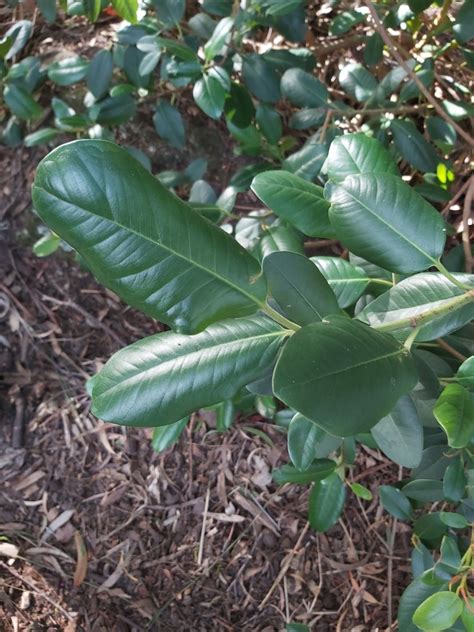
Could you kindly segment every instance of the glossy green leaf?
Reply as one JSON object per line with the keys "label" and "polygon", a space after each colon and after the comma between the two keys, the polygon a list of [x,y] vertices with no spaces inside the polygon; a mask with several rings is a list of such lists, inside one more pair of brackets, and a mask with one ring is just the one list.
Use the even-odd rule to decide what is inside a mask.
{"label": "glossy green leaf", "polygon": [[346,491],[344,484],[338,474],[334,472],[326,478],[315,483],[311,490],[308,503],[308,515],[310,524],[313,529],[318,532],[323,532],[327,530],[336,523],[342,512],[345,503]]}
{"label": "glossy green leaf", "polygon": [[345,11],[338,14],[331,22],[329,28],[329,34],[332,36],[338,36],[342,35],[350,30],[355,26],[365,20],[365,13],[355,10]]}
{"label": "glossy green leaf", "polygon": [[319,107],[327,109],[329,102],[329,94],[326,86],[313,75],[299,68],[291,68],[285,72],[281,80],[281,90],[283,95],[292,103],[300,107],[305,107],[314,108]]}
{"label": "glossy green leaf", "polygon": [[390,128],[393,135],[395,145],[401,155],[409,164],[423,172],[436,172],[437,165],[442,161],[434,148],[422,135],[416,128],[412,121],[395,119],[391,123]]}
{"label": "glossy green leaf", "polygon": [[452,502],[459,502],[465,494],[466,480],[463,461],[460,457],[453,458],[446,469],[443,479],[443,489],[445,498]]}
{"label": "glossy green leaf", "polygon": [[332,316],[322,323],[314,323],[299,330],[289,340],[278,360],[273,378],[274,392],[286,404],[315,422],[333,435],[345,437],[367,431],[392,410],[398,399],[412,389],[418,379],[413,361],[407,352],[391,336],[374,331],[365,325],[341,316]]}
{"label": "glossy green leaf", "polygon": [[205,75],[195,83],[193,90],[193,96],[196,103],[210,118],[219,119],[224,109],[226,93],[220,82],[212,76]]}
{"label": "glossy green leaf", "polygon": [[183,18],[186,6],[185,0],[152,0],[152,4],[156,9],[158,20],[167,27],[172,27],[178,24]]}
{"label": "glossy green leaf", "polygon": [[442,591],[430,596],[418,607],[413,615],[413,622],[424,631],[429,632],[436,632],[446,630],[453,626],[456,621],[460,616],[463,610],[463,601],[456,593],[448,591]]}
{"label": "glossy green leaf", "polygon": [[271,106],[264,104],[258,104],[256,112],[256,120],[263,134],[270,144],[276,145],[280,139],[283,131],[281,119],[277,111]]}
{"label": "glossy green leaf", "polygon": [[92,59],[87,70],[87,84],[89,91],[93,94],[96,99],[100,99],[107,94],[112,76],[113,66],[113,60],[112,53],[109,51],[104,49],[97,52]]}
{"label": "glossy green leaf", "polygon": [[56,0],[37,0],[38,7],[47,22],[51,24],[55,21],[57,13]]}
{"label": "glossy green leaf", "polygon": [[398,621],[400,631],[407,632],[419,632],[419,628],[413,623],[412,618],[415,611],[427,598],[441,590],[447,589],[447,583],[440,580],[430,580],[429,576],[432,571],[428,571],[411,583],[404,592],[401,598],[398,611]]}
{"label": "glossy green leaf", "polygon": [[178,421],[198,409],[230,399],[246,384],[261,377],[273,363],[286,334],[281,328],[268,319],[256,316],[246,318],[227,320],[212,325],[200,334],[189,336],[167,332],[143,339],[116,353],[99,373],[92,390],[92,410],[95,415],[104,420],[132,426],[156,426],[165,425]]}
{"label": "glossy green leaf", "polygon": [[364,50],[364,61],[368,66],[372,66],[377,64],[382,61],[383,57],[383,53],[384,43],[379,33],[375,32],[368,37]]}
{"label": "glossy green leaf", "polygon": [[245,128],[250,125],[255,114],[255,108],[252,100],[246,88],[240,84],[235,82],[231,82],[230,91],[226,96],[224,108],[226,119],[238,127]]}
{"label": "glossy green leaf", "polygon": [[204,46],[205,59],[207,61],[211,60],[219,54],[226,43],[230,38],[230,34],[234,24],[234,19],[231,17],[225,17],[217,24],[210,39],[206,43]]}
{"label": "glossy green leaf", "polygon": [[443,478],[446,468],[451,461],[449,454],[449,450],[445,443],[432,445],[424,449],[421,462],[412,472],[412,478],[433,479],[440,480]]}
{"label": "glossy green leaf", "polygon": [[33,25],[30,20],[18,20],[5,32],[4,37],[12,42],[8,50],[5,55],[4,59],[8,61],[17,55],[21,51],[28,41],[31,36]]}
{"label": "glossy green leaf", "polygon": [[326,478],[332,474],[336,467],[336,462],[330,459],[323,458],[315,461],[303,472],[296,469],[293,465],[287,464],[273,470],[272,473],[273,480],[280,485],[287,483],[299,484],[303,485],[322,480]]}
{"label": "glossy green leaf", "polygon": [[371,280],[367,275],[362,268],[353,265],[342,258],[321,256],[322,257],[311,257],[311,261],[316,265],[328,282],[336,297],[340,307],[345,308],[355,303],[365,290],[369,284]]}
{"label": "glossy green leaf", "polygon": [[48,67],[48,75],[49,79],[58,85],[63,86],[68,86],[78,82],[85,78],[88,72],[89,62],[86,60],[78,56],[73,56],[55,62]]}
{"label": "glossy green leaf", "polygon": [[457,41],[462,44],[468,44],[474,37],[474,2],[471,0],[465,0],[457,14],[455,23],[452,30]]}
{"label": "glossy green leaf", "polygon": [[371,100],[376,92],[378,85],[377,81],[373,75],[365,68],[361,64],[355,63],[348,63],[341,71],[339,75],[339,82],[346,93],[357,101],[362,102],[367,102]]}
{"label": "glossy green leaf", "polygon": [[300,471],[306,471],[316,457],[316,451],[318,436],[318,426],[300,414],[296,414],[289,425],[288,434],[288,452],[291,460],[295,467]]}
{"label": "glossy green leaf", "polygon": [[283,226],[279,225],[266,228],[258,244],[262,259],[273,252],[284,251],[295,252],[304,255],[304,250],[301,237],[291,226]]}
{"label": "glossy green leaf", "polygon": [[208,14],[202,12],[194,14],[188,21],[188,26],[194,34],[202,39],[207,40],[211,37],[214,31],[217,22],[211,18]]}
{"label": "glossy green leaf", "polygon": [[464,361],[459,368],[456,374],[457,381],[466,388],[470,389],[474,389],[474,356],[471,356]]}
{"label": "glossy green leaf", "polygon": [[340,312],[336,297],[322,274],[312,262],[304,256],[291,252],[274,252],[263,259],[263,269],[272,296],[287,318],[301,325],[307,325],[311,323],[321,321],[325,316]]}
{"label": "glossy green leaf", "polygon": [[99,102],[93,107],[98,109],[94,113],[94,115],[96,122],[102,125],[114,126],[126,122],[135,115],[136,109],[136,100],[129,94],[122,94],[118,96],[108,97]]}
{"label": "glossy green leaf", "polygon": [[264,304],[266,289],[257,261],[230,237],[201,217],[166,189],[123,149],[109,142],[80,140],[61,146],[44,159],[38,169],[33,191],[34,205],[40,216],[53,230],[82,254],[89,268],[103,284],[113,290],[126,301],[150,315],[184,332],[195,332],[222,318],[244,316],[255,312]]}
{"label": "glossy green leaf", "polygon": [[359,132],[336,137],[331,143],[326,164],[326,168],[329,179],[333,182],[338,183],[342,182],[347,176],[367,173],[372,174],[386,174],[399,175],[396,164],[387,149],[377,140]]}
{"label": "glossy green leaf", "polygon": [[474,437],[474,399],[467,389],[460,384],[452,383],[447,386],[441,394],[433,410],[435,417],[446,433],[449,446],[455,448],[462,448],[468,446]]}
{"label": "glossy green leaf", "polygon": [[[413,323],[417,317],[430,310],[452,306],[451,310],[432,319],[421,327],[417,336],[417,341],[429,341],[453,332],[474,319],[474,296],[471,302],[465,303],[455,307],[455,298],[464,296],[464,291],[440,274],[431,272],[418,274],[412,277],[405,279],[367,305],[357,317],[375,327],[401,320],[406,322],[391,333],[397,337],[404,338],[413,330]],[[462,283],[474,286],[474,275],[463,275],[459,274],[454,276]]]}
{"label": "glossy green leaf", "polygon": [[165,426],[159,426],[154,429],[151,444],[154,451],[158,453],[162,452],[176,443],[177,443],[189,420],[188,416],[176,422]]}
{"label": "glossy green leaf", "polygon": [[405,521],[411,518],[413,510],[409,501],[400,489],[391,486],[381,485],[379,489],[380,498],[383,508],[396,518]]}
{"label": "glossy green leaf", "polygon": [[423,444],[423,429],[414,404],[409,396],[405,396],[399,399],[392,411],[372,428],[371,432],[378,446],[386,456],[399,465],[411,468],[418,466],[422,458]]}
{"label": "glossy green leaf", "polygon": [[422,502],[435,502],[442,501],[444,498],[443,486],[441,481],[438,481],[426,479],[417,479],[406,484],[403,488],[404,495],[413,500],[416,500]]}
{"label": "glossy green leaf", "polygon": [[24,143],[25,147],[31,147],[41,145],[49,142],[55,139],[59,132],[57,129],[45,127],[36,131],[24,137]]}
{"label": "glossy green leaf", "polygon": [[331,238],[335,233],[329,223],[328,216],[329,203],[324,199],[322,188],[309,182],[293,174],[282,171],[267,171],[256,176],[252,182],[251,187],[255,194],[277,215],[289,222],[306,235]]}
{"label": "glossy green leaf", "polygon": [[461,514],[454,512],[441,512],[440,517],[441,521],[448,526],[455,529],[463,529],[465,528],[470,524],[466,517]]}
{"label": "glossy green leaf", "polygon": [[304,108],[295,112],[291,116],[289,122],[289,127],[298,130],[303,130],[320,127],[323,124],[327,114],[327,110],[324,108]]}
{"label": "glossy green leaf", "polygon": [[365,175],[349,176],[340,184],[330,186],[329,190],[331,205],[329,212],[329,218],[339,239],[354,253],[388,270],[398,273],[412,273],[422,271],[434,265],[443,252],[446,237],[443,220],[435,209],[398,177],[390,175]]}
{"label": "glossy green leaf", "polygon": [[183,120],[179,111],[171,104],[164,100],[160,100],[156,108],[156,111],[153,117],[153,123],[158,134],[164,139],[169,141],[171,145],[179,149],[185,146],[185,130]]}
{"label": "glossy green leaf", "polygon": [[253,95],[263,102],[274,103],[280,99],[280,77],[273,67],[264,59],[262,55],[254,54],[250,54],[243,57],[242,74],[245,84]]}
{"label": "glossy green leaf", "polygon": [[43,113],[43,108],[35,101],[31,95],[25,88],[13,84],[9,84],[4,88],[3,96],[5,103],[13,115],[22,120],[35,120],[41,117]]}
{"label": "glossy green leaf", "polygon": [[310,139],[301,149],[287,157],[282,164],[282,168],[306,180],[313,181],[320,172],[327,157],[327,145],[315,142]]}

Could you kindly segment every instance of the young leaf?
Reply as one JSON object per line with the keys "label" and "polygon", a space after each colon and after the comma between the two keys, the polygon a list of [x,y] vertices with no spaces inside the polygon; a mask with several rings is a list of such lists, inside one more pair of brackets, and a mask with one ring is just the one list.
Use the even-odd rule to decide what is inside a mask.
{"label": "young leaf", "polygon": [[326,478],[315,483],[312,488],[310,493],[308,507],[308,515],[310,524],[313,529],[318,532],[323,532],[327,530],[336,523],[342,512],[345,502],[346,490],[343,482],[336,472]]}
{"label": "young leaf", "polygon": [[285,315],[291,320],[301,325],[305,325],[322,320],[325,316],[340,312],[339,307],[335,296],[324,277],[314,264],[304,256],[291,252],[274,252],[263,259],[263,269],[271,294]]}
{"label": "young leaf", "polygon": [[422,458],[423,442],[423,429],[414,404],[409,396],[403,396],[398,401],[392,411],[372,428],[371,433],[382,452],[397,464],[406,467],[412,468],[418,466]]}
{"label": "young leaf", "polygon": [[158,134],[163,138],[169,141],[171,145],[179,149],[185,146],[185,129],[181,114],[175,107],[166,101],[160,100],[157,106],[156,111],[153,117],[153,123]]}
{"label": "young leaf", "polygon": [[359,132],[336,137],[330,145],[326,166],[328,176],[331,181],[337,183],[342,182],[347,176],[367,173],[376,174],[385,174],[400,175],[395,162],[385,147],[376,139],[370,137],[363,133]]}
{"label": "young leaf", "polygon": [[340,184],[329,186],[331,203],[329,217],[338,237],[354,253],[384,268],[397,273],[415,273],[431,267],[442,254],[446,238],[443,220],[435,209],[398,177],[391,175],[365,175],[349,176]]}
{"label": "young leaf", "polygon": [[229,236],[193,211],[190,207],[168,191],[132,157],[125,150],[110,142],[81,140],[61,146],[46,157],[39,166],[33,190],[35,208],[44,221],[60,236],[82,254],[89,268],[101,282],[121,296],[124,300],[148,314],[184,332],[195,332],[222,318],[244,316],[255,312],[263,305],[266,295],[265,283],[256,260]]}
{"label": "young leaf", "polygon": [[406,520],[410,520],[413,510],[409,501],[400,489],[391,486],[381,485],[379,489],[380,498],[383,508],[396,518],[404,521]]}
{"label": "young leaf", "polygon": [[293,225],[306,235],[330,238],[334,237],[334,231],[329,223],[328,216],[329,203],[324,199],[322,188],[309,182],[302,178],[284,171],[267,171],[256,176],[252,182],[251,187],[255,194],[275,213]]}
{"label": "young leaf", "polygon": [[193,90],[193,96],[196,103],[200,108],[204,112],[212,119],[219,119],[223,111],[226,95],[225,90],[217,79],[211,76],[206,74],[195,83]]}
{"label": "young leaf", "polygon": [[350,484],[351,489],[354,494],[359,497],[363,499],[368,501],[372,500],[373,496],[371,491],[366,487],[360,484],[355,482]]}
{"label": "young leaf", "polygon": [[96,99],[100,99],[107,93],[111,78],[113,69],[113,60],[112,53],[109,51],[104,49],[97,52],[92,59],[87,70],[87,84],[89,91],[93,94]]}
{"label": "young leaf", "polygon": [[328,282],[336,297],[340,307],[345,308],[355,303],[369,284],[371,280],[367,275],[362,268],[358,267],[339,257],[333,257],[322,256],[318,257],[311,257],[311,261],[316,265]]}
{"label": "young leaf", "polygon": [[288,452],[291,460],[295,467],[300,471],[306,471],[316,457],[316,450],[319,428],[312,422],[299,414],[296,414],[290,423],[288,431]]}
{"label": "young leaf", "polygon": [[304,485],[313,482],[319,481],[325,479],[333,473],[336,467],[336,462],[330,459],[323,458],[315,461],[303,472],[296,469],[293,465],[287,464],[272,471],[272,476],[275,483],[282,485],[286,483],[291,483]]}
{"label": "young leaf", "polygon": [[[406,324],[393,332],[394,336],[404,339],[413,329],[413,325],[417,317],[429,310],[446,307],[446,312],[429,320],[425,325],[421,326],[417,336],[417,341],[429,341],[445,335],[462,327],[474,318],[474,295],[470,302],[461,303],[455,309],[456,297],[466,296],[462,290],[441,274],[432,272],[418,274],[402,281],[370,303],[358,314],[357,318],[374,326],[385,326],[392,322],[406,319]],[[461,283],[474,286],[474,275],[456,274],[455,276]]]}
{"label": "young leaf", "polygon": [[234,18],[230,17],[225,17],[217,24],[210,39],[206,43],[204,46],[205,59],[207,61],[211,60],[218,55],[228,39],[228,37],[234,25]]}
{"label": "young leaf", "polygon": [[261,377],[272,364],[287,332],[268,319],[256,316],[240,319],[227,320],[210,326],[200,334],[189,336],[167,332],[143,339],[117,352],[99,373],[93,385],[92,396],[92,411],[99,418],[121,424],[135,426],[160,426],[176,422],[197,409],[231,399],[246,384]]}
{"label": "young leaf", "polygon": [[413,622],[424,631],[429,632],[436,632],[446,630],[452,627],[463,611],[463,601],[456,593],[448,591],[442,591],[434,594],[427,598],[416,610],[413,615]]}
{"label": "young leaf", "polygon": [[138,0],[112,0],[112,5],[117,13],[125,20],[133,24],[137,22]]}
{"label": "young leaf", "polygon": [[370,430],[379,420],[390,412],[399,398],[413,388],[417,381],[417,376],[413,361],[405,349],[390,336],[372,330],[366,326],[341,316],[332,316],[324,322],[312,324],[302,328],[291,337],[277,361],[273,381],[275,395],[291,407],[319,425],[333,435],[345,437]]}
{"label": "young leaf", "polygon": [[189,420],[188,416],[174,423],[164,426],[159,426],[154,429],[152,437],[152,447],[155,452],[159,453],[177,443]]}
{"label": "young leaf", "polygon": [[298,68],[291,68],[285,72],[281,80],[281,88],[283,95],[292,103],[300,107],[319,108],[327,109],[329,102],[329,94],[325,85],[311,74],[304,71]]}
{"label": "young leaf", "polygon": [[455,448],[463,448],[469,445],[474,436],[474,400],[469,391],[461,385],[456,383],[452,383],[447,386],[441,394],[433,410],[435,417],[446,433],[448,440],[448,446]]}

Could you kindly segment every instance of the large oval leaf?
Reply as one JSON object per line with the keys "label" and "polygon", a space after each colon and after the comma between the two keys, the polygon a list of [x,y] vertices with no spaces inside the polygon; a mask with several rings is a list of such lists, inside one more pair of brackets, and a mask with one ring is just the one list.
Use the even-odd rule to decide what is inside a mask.
{"label": "large oval leaf", "polygon": [[396,404],[393,410],[373,427],[371,432],[377,444],[384,454],[399,465],[411,468],[417,467],[421,462],[423,447],[423,429],[414,404],[409,396],[403,396]]}
{"label": "large oval leaf", "polygon": [[54,231],[81,253],[89,267],[99,280],[133,306],[183,332],[195,332],[222,318],[244,316],[255,312],[263,304],[266,294],[265,283],[256,260],[230,237],[196,213],[186,204],[167,190],[133,158],[123,149],[106,141],[81,140],[61,146],[46,157],[39,166],[33,190],[34,205],[40,216]]}
{"label": "large oval leaf", "polygon": [[281,80],[281,90],[284,96],[288,98],[292,104],[302,107],[308,107],[312,108],[317,107],[327,108],[329,103],[329,94],[326,86],[313,75],[298,68],[291,68],[285,72]]}
{"label": "large oval leaf", "polygon": [[396,147],[402,156],[409,164],[423,172],[436,172],[437,165],[442,162],[442,158],[438,156],[435,149],[423,136],[417,129],[415,125],[412,121],[395,119],[391,123],[390,128],[393,134],[394,142]]}
{"label": "large oval leaf", "polygon": [[443,220],[433,207],[398,177],[387,174],[383,175],[365,175],[349,176],[340,184],[329,186],[331,202],[329,217],[339,239],[354,253],[384,268],[397,273],[413,273],[425,270],[435,264],[443,252],[445,241],[445,230]]}
{"label": "large oval leaf", "polygon": [[322,323],[315,323],[302,328],[291,337],[277,361],[273,379],[274,393],[285,403],[336,436],[348,436],[367,431],[392,410],[398,399],[409,391],[417,383],[417,376],[413,361],[405,349],[391,336],[374,331],[365,325],[341,316],[332,316]]}
{"label": "large oval leaf", "polygon": [[[470,301],[459,305],[455,310],[456,298],[465,296],[464,291],[440,274],[436,273],[421,273],[402,281],[370,303],[362,312],[358,314],[358,318],[374,327],[387,328],[395,321],[406,321],[398,329],[393,331],[393,335],[404,339],[412,331],[416,318],[430,310],[445,308],[445,313],[429,320],[426,324],[421,326],[417,336],[417,341],[429,341],[445,335],[460,328],[474,318],[474,295]],[[474,286],[474,275],[456,274],[456,278],[462,283]]]}
{"label": "large oval leaf", "polygon": [[335,524],[342,512],[344,505],[346,493],[344,484],[338,474],[334,472],[326,478],[315,483],[310,493],[308,507],[308,515],[310,524],[313,529],[318,532],[323,532],[327,530]]}
{"label": "large oval leaf", "polygon": [[293,225],[306,235],[331,238],[335,236],[334,230],[330,225],[328,217],[329,204],[323,196],[323,189],[296,175],[283,171],[267,171],[256,176],[252,182],[251,187],[254,192],[273,212]]}
{"label": "large oval leaf", "polygon": [[436,418],[445,431],[448,438],[448,443],[450,447],[457,448],[463,448],[469,445],[472,441],[474,437],[474,399],[467,389],[459,384],[454,383],[448,385],[441,394],[433,410]]}
{"label": "large oval leaf", "polygon": [[94,379],[92,390],[92,412],[103,420],[131,426],[157,426],[170,424],[180,420],[199,408],[210,406],[231,398],[246,384],[263,376],[272,364],[287,332],[268,319],[255,316],[246,318],[227,320],[210,326],[203,332],[194,336],[186,336],[172,332],[167,332],[145,338],[116,353]]}
{"label": "large oval leaf", "polygon": [[362,268],[354,265],[343,259],[338,257],[332,257],[322,256],[320,257],[311,257],[311,261],[316,265],[328,282],[336,297],[339,305],[342,308],[348,307],[357,301],[371,281],[371,280]]}
{"label": "large oval leaf", "polygon": [[283,312],[288,318],[301,325],[305,325],[322,320],[325,316],[340,312],[336,297],[322,274],[314,264],[304,256],[293,252],[280,251],[272,253],[263,260],[263,268],[271,294]]}
{"label": "large oval leaf", "polygon": [[413,615],[413,623],[426,632],[436,632],[446,630],[452,627],[463,611],[464,603],[461,598],[454,592],[446,591],[442,591],[429,596],[416,610]]}
{"label": "large oval leaf", "polygon": [[373,173],[399,175],[395,161],[385,147],[376,138],[371,138],[363,133],[359,132],[337,137],[331,144],[326,164],[327,173],[330,180],[337,183],[342,182],[348,175],[357,175],[365,173]]}
{"label": "large oval leaf", "polygon": [[398,612],[398,617],[399,629],[405,632],[419,632],[418,626],[413,623],[412,618],[414,613],[420,604],[432,595],[447,588],[447,582],[443,582],[435,578],[430,581],[425,576],[432,573],[429,571],[424,575],[420,576],[411,583],[404,592],[400,600]]}

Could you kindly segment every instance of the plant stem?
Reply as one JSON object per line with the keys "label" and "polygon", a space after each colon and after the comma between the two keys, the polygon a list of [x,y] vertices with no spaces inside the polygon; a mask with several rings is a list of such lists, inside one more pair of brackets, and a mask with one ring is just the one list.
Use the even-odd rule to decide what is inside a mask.
{"label": "plant stem", "polygon": [[465,284],[460,281],[446,269],[444,265],[438,260],[435,265],[439,272],[445,276],[451,282],[458,287],[463,290],[471,291],[473,289],[472,286]]}
{"label": "plant stem", "polygon": [[405,341],[404,346],[408,351],[412,348],[411,347],[415,340],[420,330],[420,326],[418,326],[414,328],[414,329],[409,335]]}
{"label": "plant stem", "polygon": [[470,288],[468,292],[445,301],[443,304],[420,313],[415,316],[401,319],[384,324],[377,325],[373,325],[373,328],[379,331],[394,331],[408,327],[417,328],[427,323],[437,317],[445,315],[471,302],[474,302],[474,289]]}
{"label": "plant stem", "polygon": [[284,327],[294,332],[299,330],[300,326],[286,318],[267,304],[262,309],[269,317]]}

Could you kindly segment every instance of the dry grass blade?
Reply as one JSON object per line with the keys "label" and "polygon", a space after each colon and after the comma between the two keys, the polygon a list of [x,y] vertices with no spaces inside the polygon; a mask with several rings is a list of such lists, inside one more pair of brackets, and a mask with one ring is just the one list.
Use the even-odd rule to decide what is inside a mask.
{"label": "dry grass blade", "polygon": [[75,569],[73,583],[74,587],[78,587],[82,584],[86,577],[88,568],[88,563],[87,550],[84,541],[80,532],[76,531],[74,535],[74,539],[76,548],[77,556],[76,567]]}

